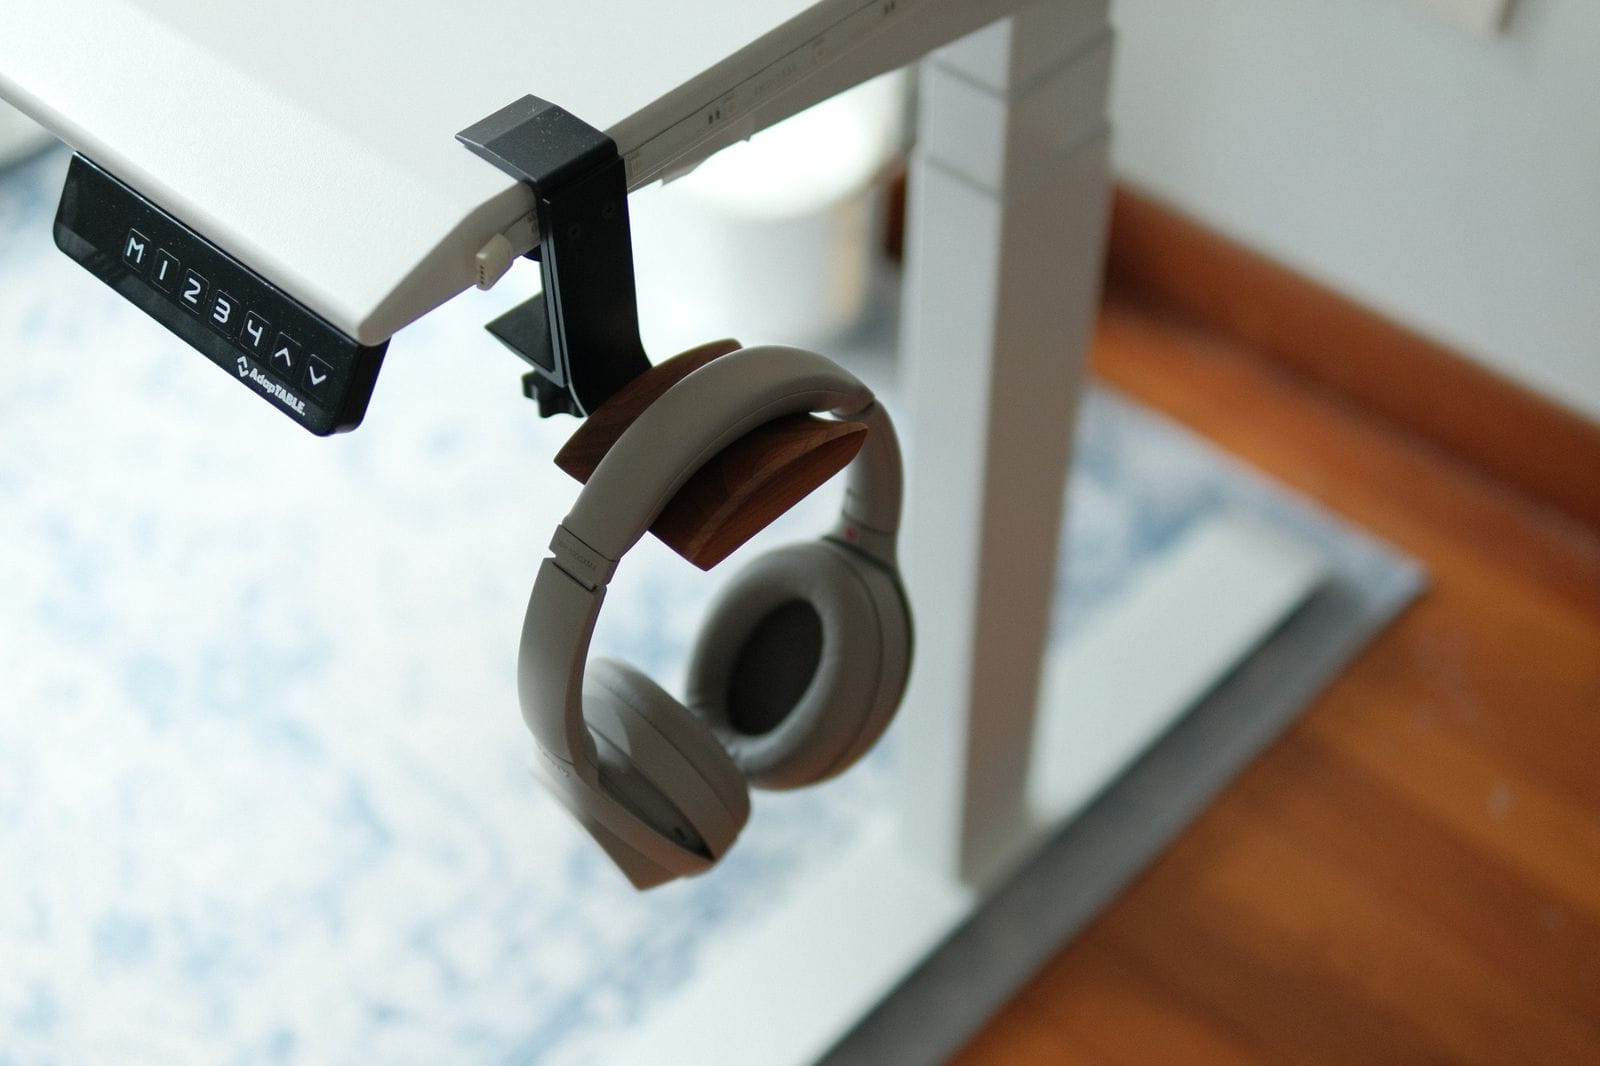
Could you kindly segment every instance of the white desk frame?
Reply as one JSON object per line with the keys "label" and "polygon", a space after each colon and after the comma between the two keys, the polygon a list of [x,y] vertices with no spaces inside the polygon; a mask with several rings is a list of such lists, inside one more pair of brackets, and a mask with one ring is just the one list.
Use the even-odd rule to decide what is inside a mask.
{"label": "white desk frame", "polygon": [[1025,792],[1071,443],[1099,285],[1108,203],[1108,131],[1105,110],[1111,39],[1103,2],[1055,0],[1025,10],[935,54],[922,66],[920,122],[911,171],[902,345],[910,408],[906,575],[920,625],[914,670],[899,737],[903,774],[902,819],[912,851],[947,877],[981,886],[1017,859],[1033,835]]}
{"label": "white desk frame", "polygon": [[910,175],[902,327],[908,479],[903,568],[918,624],[912,681],[896,730],[899,810],[771,923],[734,943],[716,945],[700,979],[660,1012],[647,1038],[618,1057],[626,1062],[808,1062],[823,1054],[973,910],[988,888],[1040,841],[1045,826],[1028,807],[1026,788],[1070,448],[1099,283],[1108,201],[1106,96],[1111,38],[1104,0],[1047,0],[933,54],[921,67],[919,122]]}

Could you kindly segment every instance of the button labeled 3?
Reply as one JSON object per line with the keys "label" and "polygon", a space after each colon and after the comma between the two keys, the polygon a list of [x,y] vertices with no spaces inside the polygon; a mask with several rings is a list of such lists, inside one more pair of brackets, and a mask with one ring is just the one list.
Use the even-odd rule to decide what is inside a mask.
{"label": "button labeled 3", "polygon": [[236,305],[232,297],[226,292],[219,290],[213,296],[209,318],[211,325],[226,335],[231,335],[234,328],[234,316],[236,312]]}

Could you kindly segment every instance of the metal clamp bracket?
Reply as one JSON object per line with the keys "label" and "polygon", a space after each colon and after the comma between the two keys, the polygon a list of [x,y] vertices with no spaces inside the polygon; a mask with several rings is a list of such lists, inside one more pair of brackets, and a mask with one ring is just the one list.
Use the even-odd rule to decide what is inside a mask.
{"label": "metal clamp bracket", "polygon": [[550,102],[529,94],[456,134],[466,148],[534,188],[541,243],[529,256],[540,262],[543,292],[489,323],[487,329],[534,368],[523,379],[524,394],[537,400],[543,417],[562,412],[585,417],[625,384],[650,368],[639,333],[624,164],[613,141],[602,132]]}

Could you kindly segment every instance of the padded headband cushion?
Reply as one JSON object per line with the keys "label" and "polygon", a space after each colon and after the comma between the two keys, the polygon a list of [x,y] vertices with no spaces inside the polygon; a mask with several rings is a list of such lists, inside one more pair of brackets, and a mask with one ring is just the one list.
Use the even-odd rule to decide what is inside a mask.
{"label": "padded headband cushion", "polygon": [[892,581],[873,582],[864,570],[872,565],[839,546],[823,541],[788,546],[758,558],[719,595],[697,642],[689,671],[688,706],[709,725],[750,783],[767,788],[793,788],[819,781],[845,768],[883,726],[880,704],[895,701],[904,668],[905,648],[885,648],[883,613],[900,610],[898,600],[882,603],[884,589],[894,594]]}
{"label": "padded headband cushion", "polygon": [[[614,563],[635,544],[686,481],[718,453],[751,430],[785,414],[806,411],[857,412],[873,404],[872,393],[850,373],[817,353],[783,346],[763,346],[737,350],[693,371],[642,411],[601,459],[562,525],[593,552]],[[883,449],[893,435],[870,436],[864,448]]]}

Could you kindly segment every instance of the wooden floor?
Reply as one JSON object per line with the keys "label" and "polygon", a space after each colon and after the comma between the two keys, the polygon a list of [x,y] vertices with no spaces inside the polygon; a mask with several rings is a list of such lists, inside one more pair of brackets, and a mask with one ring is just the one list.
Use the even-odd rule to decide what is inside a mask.
{"label": "wooden floor", "polygon": [[1100,376],[1426,562],[1431,589],[1369,648],[1274,746],[1078,939],[1066,948],[955,1058],[963,1066],[1033,1063],[1391,1062],[1600,1063],[1600,535],[1529,501],[1427,444],[1189,322],[1123,294],[1108,299],[1093,356]]}

